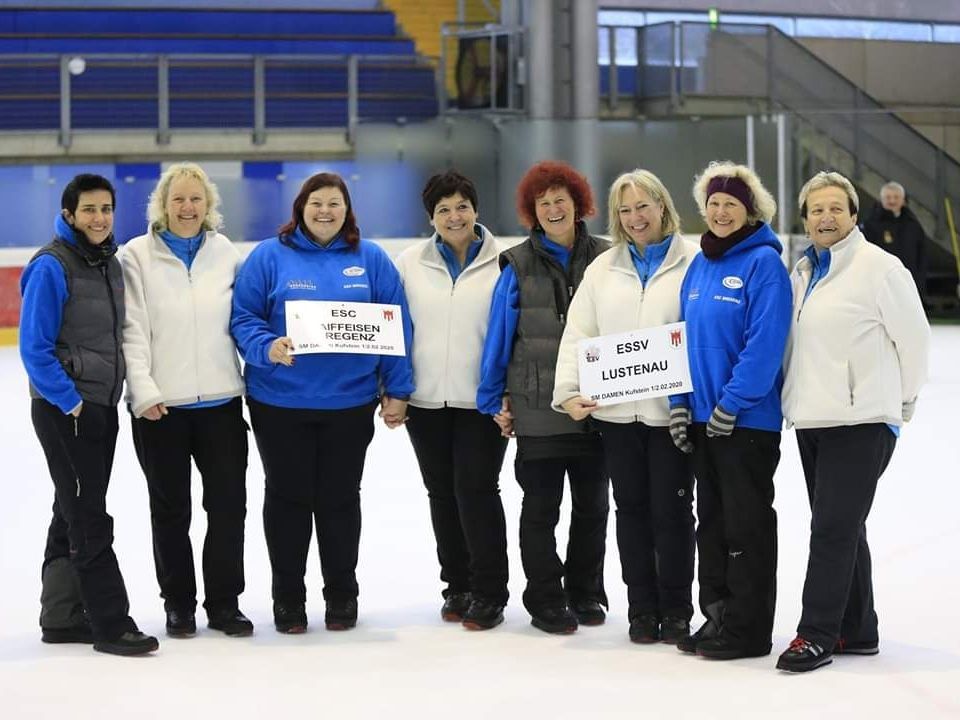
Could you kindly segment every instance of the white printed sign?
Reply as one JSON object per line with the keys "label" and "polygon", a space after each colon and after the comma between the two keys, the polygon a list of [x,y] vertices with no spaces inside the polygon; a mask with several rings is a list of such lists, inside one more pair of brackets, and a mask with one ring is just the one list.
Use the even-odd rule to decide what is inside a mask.
{"label": "white printed sign", "polygon": [[655,327],[599,337],[582,339],[578,344],[578,358],[580,393],[583,397],[594,400],[602,406],[692,391],[686,345],[686,331],[684,321]]}
{"label": "white printed sign", "polygon": [[286,332],[295,345],[292,354],[329,353],[373,354],[404,356],[405,350],[401,309],[399,305],[369,303],[297,300],[285,302]]}

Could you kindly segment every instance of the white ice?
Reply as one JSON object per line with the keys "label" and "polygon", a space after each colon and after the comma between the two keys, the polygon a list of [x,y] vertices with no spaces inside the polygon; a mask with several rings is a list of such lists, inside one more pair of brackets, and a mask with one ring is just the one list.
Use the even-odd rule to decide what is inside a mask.
{"label": "white ice", "polygon": [[[502,491],[508,522],[512,598],[502,627],[477,634],[439,621],[440,583],[425,493],[405,431],[379,428],[369,451],[362,494],[364,519],[360,566],[360,624],[354,632],[334,633],[323,630],[319,567],[314,549],[308,571],[309,633],[283,637],[272,629],[269,569],[261,525],[262,471],[255,448],[251,448],[246,556],[247,588],[240,605],[257,625],[253,638],[229,639],[204,627],[194,640],[170,640],[163,637],[163,613],[154,575],[146,487],[133,455],[128,418],[124,416],[107,507],[115,519],[115,546],[130,596],[133,615],[143,630],[160,636],[161,649],[154,657],[131,659],[96,654],[89,646],[41,645],[37,626],[40,565],[53,488],[30,423],[26,382],[15,347],[0,348],[0,489],[0,718],[282,718],[286,717],[547,718],[960,718],[960,585],[955,557],[960,549],[960,327],[935,327],[931,377],[882,481],[868,524],[881,629],[881,655],[874,657],[841,657],[812,675],[787,675],[774,670],[776,656],[794,636],[806,559],[809,514],[793,432],[785,432],[776,482],[780,548],[774,652],[770,657],[721,663],[684,655],[665,645],[641,646],[628,643],[625,590],[621,581],[611,513],[606,573],[611,609],[606,625],[557,638],[532,628],[520,602],[523,580],[516,537],[520,495],[513,476],[511,447],[502,474]],[[205,529],[198,482],[195,478],[194,548]]]}

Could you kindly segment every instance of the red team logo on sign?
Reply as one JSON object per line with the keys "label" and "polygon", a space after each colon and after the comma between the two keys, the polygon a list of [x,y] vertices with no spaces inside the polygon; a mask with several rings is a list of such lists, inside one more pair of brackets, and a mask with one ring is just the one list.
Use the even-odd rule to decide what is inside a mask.
{"label": "red team logo on sign", "polygon": [[682,334],[680,330],[675,330],[670,332],[670,337],[671,345],[675,347],[679,347],[682,342]]}
{"label": "red team logo on sign", "polygon": [[386,321],[394,321],[394,311],[391,309],[383,309],[382,311],[383,315],[383,319]]}

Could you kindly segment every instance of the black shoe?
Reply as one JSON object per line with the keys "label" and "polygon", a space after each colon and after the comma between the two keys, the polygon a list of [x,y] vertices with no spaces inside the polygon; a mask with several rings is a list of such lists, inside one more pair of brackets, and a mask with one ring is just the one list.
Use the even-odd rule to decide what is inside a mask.
{"label": "black shoe", "polygon": [[632,642],[642,644],[657,643],[660,639],[660,633],[659,620],[657,616],[652,614],[640,614],[630,619],[629,630],[629,637]]}
{"label": "black shoe", "polygon": [[85,622],[74,626],[66,628],[41,628],[41,638],[42,642],[50,644],[79,643],[84,644],[90,644],[94,642],[90,624]]}
{"label": "black shoe", "polygon": [[578,621],[576,616],[566,604],[543,608],[531,613],[531,622],[533,626],[545,632],[553,634],[570,634],[578,630]]}
{"label": "black shoe", "polygon": [[450,622],[462,622],[467,611],[471,604],[471,594],[462,592],[450,592],[445,599],[441,611],[441,617],[443,621]]}
{"label": "black shoe", "polygon": [[716,637],[698,642],[696,646],[696,655],[713,660],[729,660],[745,658],[767,656],[772,648],[769,644],[762,647],[750,647],[732,642],[721,632]]}
{"label": "black shoe", "polygon": [[715,638],[719,635],[720,629],[719,625],[713,620],[707,620],[698,631],[677,641],[677,648],[683,652],[693,654],[697,653],[697,646],[700,642]]}
{"label": "black shoe", "polygon": [[672,616],[668,616],[663,618],[660,625],[660,642],[676,645],[690,635],[690,628],[689,621],[684,618]]}
{"label": "black shoe", "polygon": [[798,635],[791,643],[789,647],[779,657],[776,668],[788,672],[808,672],[831,663],[833,653],[824,649],[821,645],[809,641]]}
{"label": "black shoe", "polygon": [[503,614],[504,604],[499,602],[485,599],[481,597],[475,597],[463,617],[462,625],[469,630],[487,630],[495,627],[503,622],[504,618]]}
{"label": "black shoe", "polygon": [[358,612],[358,606],[356,598],[346,600],[330,600],[326,601],[325,623],[327,630],[336,631],[341,631],[350,629],[356,627]]}
{"label": "black shoe", "polygon": [[278,632],[285,634],[301,634],[306,632],[307,628],[307,617],[304,603],[281,603],[275,602],[273,609],[275,627]]}
{"label": "black shoe", "polygon": [[253,634],[254,627],[252,622],[238,609],[227,609],[212,612],[208,616],[208,628],[220,631],[231,637],[245,637]]}
{"label": "black shoe", "polygon": [[847,642],[842,638],[837,641],[832,652],[835,655],[862,655],[867,656],[876,655],[880,652],[878,642],[865,642],[861,641]]}
{"label": "black shoe", "polygon": [[606,615],[602,605],[597,600],[589,599],[578,599],[570,601],[569,606],[580,625],[595,626],[604,624]]}
{"label": "black shoe", "polygon": [[178,610],[166,610],[166,634],[172,638],[188,638],[193,637],[196,633],[196,625],[194,612],[186,612]]}
{"label": "black shoe", "polygon": [[115,639],[95,641],[93,646],[96,651],[123,656],[133,656],[146,654],[157,650],[159,646],[158,639],[138,631],[127,631]]}

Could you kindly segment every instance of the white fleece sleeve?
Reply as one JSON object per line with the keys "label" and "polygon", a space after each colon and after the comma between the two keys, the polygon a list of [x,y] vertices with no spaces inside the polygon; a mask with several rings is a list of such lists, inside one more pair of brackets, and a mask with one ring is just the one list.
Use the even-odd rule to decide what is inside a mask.
{"label": "white fleece sleeve", "polygon": [[879,285],[877,298],[880,315],[885,329],[895,346],[899,359],[903,402],[911,402],[915,400],[921,388],[927,380],[930,342],[930,329],[912,276],[901,264],[887,273]]}
{"label": "white fleece sleeve", "polygon": [[128,394],[128,401],[135,417],[140,417],[144,410],[162,401],[162,393],[151,376],[152,362],[150,342],[151,334],[149,314],[147,310],[142,268],[135,247],[125,247],[120,256],[125,286],[124,298],[125,306],[125,317],[123,329],[123,350],[126,367],[126,378]]}

